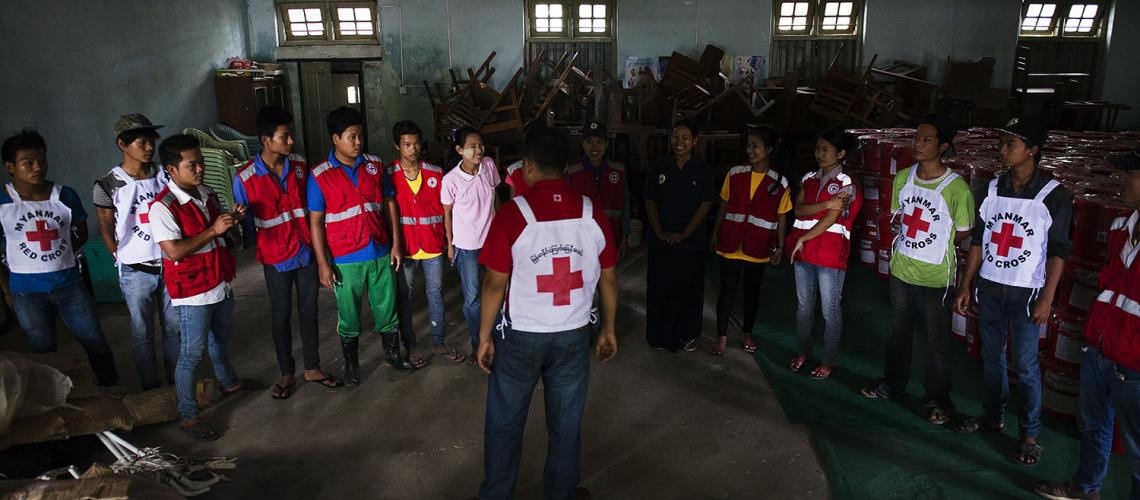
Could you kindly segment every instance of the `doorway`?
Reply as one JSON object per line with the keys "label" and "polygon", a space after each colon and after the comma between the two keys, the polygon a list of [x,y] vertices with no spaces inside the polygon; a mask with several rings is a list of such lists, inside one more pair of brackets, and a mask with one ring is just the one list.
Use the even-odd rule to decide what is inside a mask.
{"label": "doorway", "polygon": [[300,63],[300,84],[302,107],[302,120],[304,131],[305,154],[312,164],[318,164],[326,158],[332,146],[326,118],[328,113],[342,106],[349,106],[359,111],[365,118],[363,136],[368,138],[367,127],[367,107],[364,100],[362,66],[360,61],[350,61],[333,60],[329,61],[309,61]]}

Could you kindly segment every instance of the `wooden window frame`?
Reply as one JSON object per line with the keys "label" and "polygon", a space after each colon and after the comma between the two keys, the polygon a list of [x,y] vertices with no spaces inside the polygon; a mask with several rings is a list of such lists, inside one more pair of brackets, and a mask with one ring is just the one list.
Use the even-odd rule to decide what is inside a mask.
{"label": "wooden window frame", "polygon": [[[541,0],[524,0],[527,39],[535,41],[616,41],[616,0],[610,0]],[[563,23],[564,31],[560,33],[539,32],[536,30],[534,13],[535,5],[544,3],[560,3],[563,7]],[[578,9],[581,4],[604,4],[606,8],[606,33],[578,33]]]}
{"label": "wooden window frame", "polygon": [[[1110,7],[1109,2],[1102,0],[1023,0],[1021,11],[1017,26],[1019,38],[1044,39],[1052,38],[1063,39],[1095,39],[1102,38],[1105,32],[1106,12]],[[1091,31],[1087,33],[1073,32],[1067,34],[1064,30],[1066,22],[1070,19],[1069,14],[1073,4],[1096,4],[1097,12],[1093,19],[1093,26]],[[1026,31],[1021,28],[1031,4],[1048,4],[1056,4],[1056,10],[1050,21],[1050,29],[1045,31]]]}
{"label": "wooden window frame", "polygon": [[[771,23],[772,31],[772,38],[777,39],[849,38],[858,38],[863,22],[863,4],[862,0],[773,0],[773,11]],[[808,6],[807,16],[808,20],[807,29],[802,32],[792,32],[779,30],[780,8],[783,3],[798,3],[806,2]],[[830,30],[824,31],[822,28],[824,16],[826,3],[848,1],[852,2],[851,25],[848,30]]]}
{"label": "wooden window frame", "polygon": [[[320,1],[275,0],[278,22],[279,46],[355,45],[380,45],[380,26],[376,4],[372,2],[354,1],[319,0]],[[289,28],[288,10],[297,8],[319,8],[322,12],[322,21],[324,25],[324,37],[311,37],[298,38],[293,36]],[[336,14],[336,7],[351,8],[369,8],[372,15],[374,31],[373,35],[355,35],[341,36]]]}

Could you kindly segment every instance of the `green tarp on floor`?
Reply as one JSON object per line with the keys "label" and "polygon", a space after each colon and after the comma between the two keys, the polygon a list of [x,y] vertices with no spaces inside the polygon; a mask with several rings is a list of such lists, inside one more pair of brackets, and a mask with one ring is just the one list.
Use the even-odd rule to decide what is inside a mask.
{"label": "green tarp on floor", "polygon": [[[857,393],[859,388],[882,375],[884,341],[889,333],[890,315],[887,285],[866,268],[854,267],[848,272],[843,301],[845,326],[838,369],[829,380],[819,380],[789,371],[785,365],[794,353],[795,306],[793,273],[788,265],[769,267],[765,275],[759,318],[753,332],[759,349],[755,357],[791,422],[809,426],[835,499],[904,499],[1037,498],[1031,491],[1036,482],[1068,479],[1074,472],[1079,451],[1074,422],[1045,415],[1040,443],[1045,449],[1042,462],[1029,468],[1011,461],[1017,449],[1017,419],[1011,403],[1016,401],[1016,386],[1012,386],[1005,433],[964,435],[953,432],[952,427],[931,425],[923,419],[921,404],[926,345],[925,340],[916,336],[911,380],[907,395],[891,401],[869,400]],[[978,414],[981,407],[981,364],[967,356],[964,343],[955,342],[953,399],[960,413]],[[1127,497],[1129,484],[1128,465],[1122,457],[1114,455],[1102,493],[1104,499]],[[815,355],[821,352],[822,320],[817,317]],[[730,330],[730,349],[738,349],[736,328]],[[818,361],[810,359],[801,373],[807,374]],[[710,276],[716,277],[717,265],[709,265]]]}

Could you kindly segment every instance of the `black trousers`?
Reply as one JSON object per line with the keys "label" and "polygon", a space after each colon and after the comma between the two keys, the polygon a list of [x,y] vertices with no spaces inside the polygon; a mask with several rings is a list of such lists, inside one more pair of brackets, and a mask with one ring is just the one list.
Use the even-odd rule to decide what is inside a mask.
{"label": "black trousers", "polygon": [[952,372],[950,354],[952,335],[950,330],[951,314],[948,302],[954,295],[943,288],[933,288],[909,284],[891,276],[889,287],[892,310],[892,331],[886,343],[884,382],[891,394],[899,394],[905,391],[910,377],[913,341],[916,332],[925,335],[928,343],[925,379],[924,383],[926,395],[924,402],[937,404],[945,409],[952,409],[953,405],[950,396]]}
{"label": "black trousers", "polygon": [[705,252],[694,252],[666,246],[652,242],[648,252],[646,322],[647,340],[650,346],[675,351],[683,342],[700,336],[703,322],[705,258]]}
{"label": "black trousers", "polygon": [[316,262],[311,262],[306,266],[286,272],[278,272],[273,266],[263,265],[264,276],[268,292],[271,310],[271,329],[278,365],[282,375],[294,375],[296,366],[292,355],[292,331],[291,324],[293,292],[296,288],[297,306],[299,317],[299,326],[305,370],[320,370],[317,295],[320,286]]}
{"label": "black trousers", "polygon": [[758,311],[761,286],[767,263],[758,263],[720,257],[720,275],[721,279],[716,308],[717,314],[716,324],[717,335],[722,337],[727,335],[729,320],[738,290],[743,280],[743,316],[742,331],[747,334],[751,333]]}

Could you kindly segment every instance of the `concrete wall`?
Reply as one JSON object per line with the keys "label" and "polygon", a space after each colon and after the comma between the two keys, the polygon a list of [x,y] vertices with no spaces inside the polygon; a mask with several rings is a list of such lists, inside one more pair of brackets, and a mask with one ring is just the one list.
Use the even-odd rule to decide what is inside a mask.
{"label": "concrete wall", "polygon": [[212,74],[228,58],[248,53],[246,9],[242,0],[149,1],[137,0],[3,0],[0,4],[0,68],[4,68],[0,84],[0,132],[5,135],[28,125],[36,128],[45,136],[49,147],[50,178],[68,184],[79,192],[94,221],[89,189],[94,181],[122,158],[113,140],[112,125],[122,113],[142,112],[156,123],[167,125],[160,132],[168,136],[186,127],[203,127],[217,120]]}

